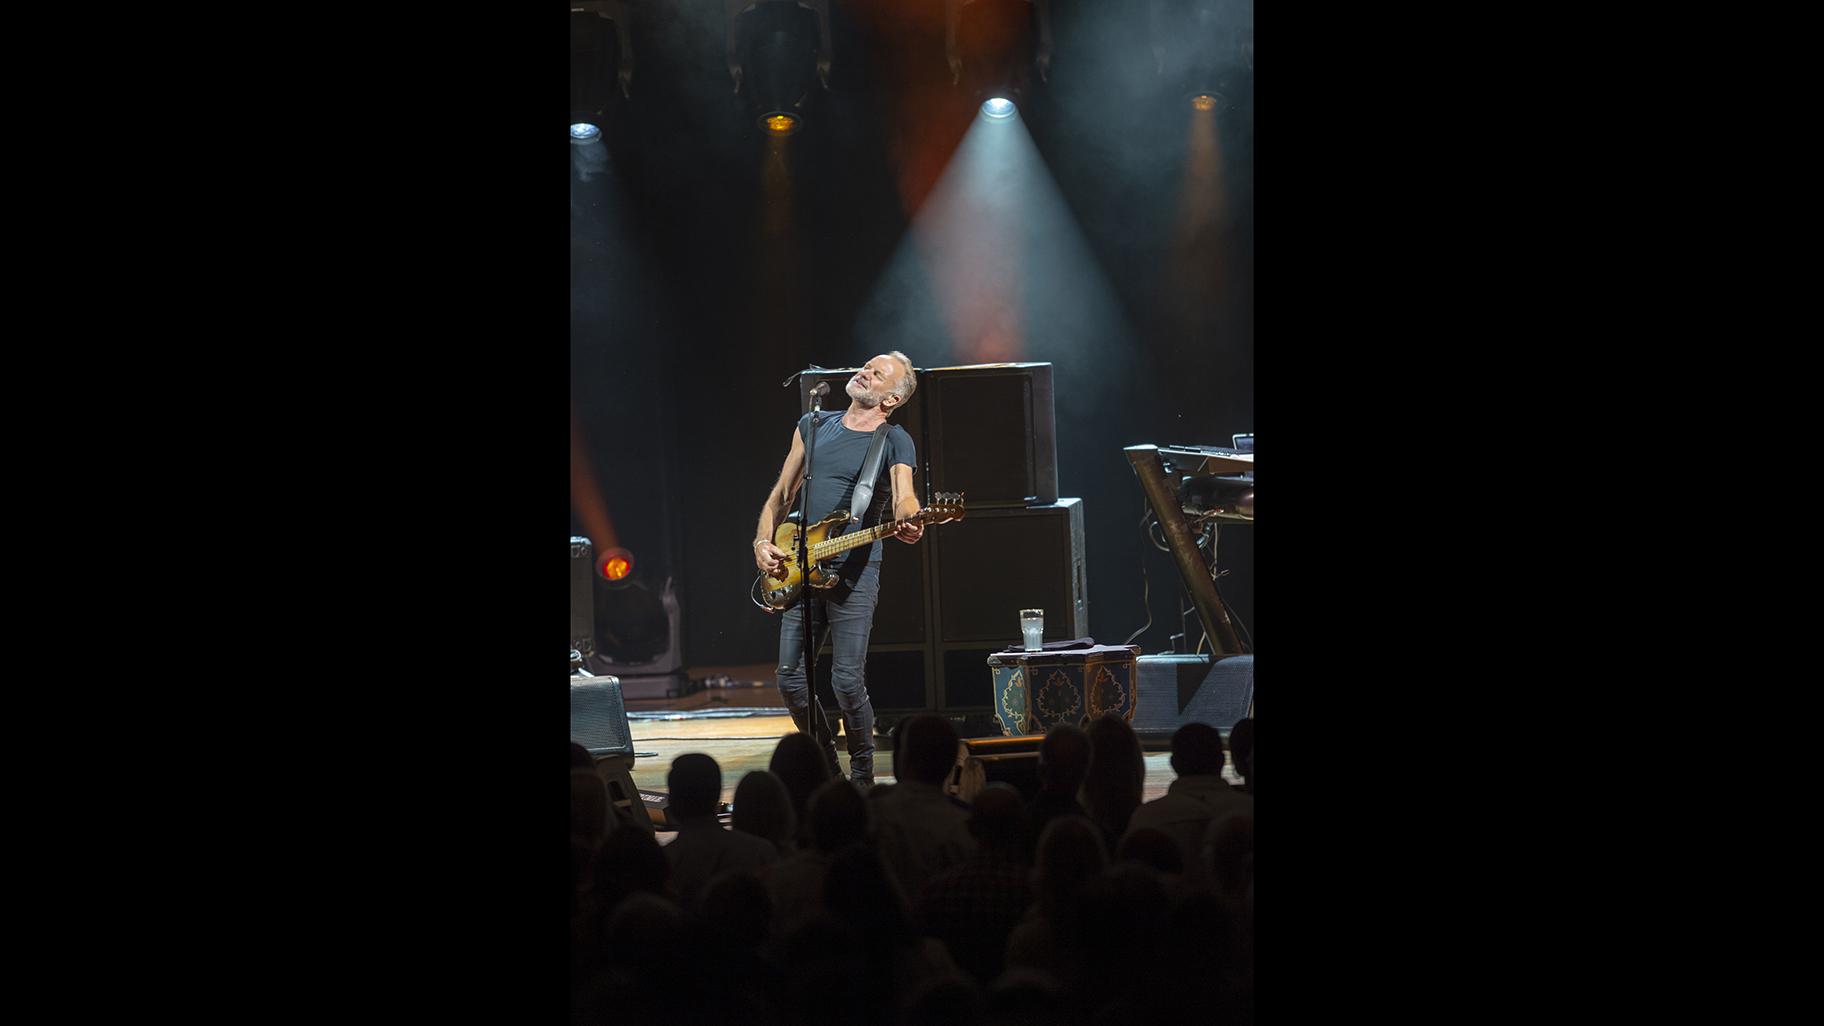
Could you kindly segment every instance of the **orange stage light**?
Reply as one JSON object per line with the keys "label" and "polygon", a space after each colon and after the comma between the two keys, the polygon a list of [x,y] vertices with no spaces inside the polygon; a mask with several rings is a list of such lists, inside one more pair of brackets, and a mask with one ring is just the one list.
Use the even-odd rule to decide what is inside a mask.
{"label": "orange stage light", "polygon": [[778,135],[788,135],[795,131],[798,126],[798,118],[785,114],[773,114],[762,119],[763,126],[770,133]]}
{"label": "orange stage light", "polygon": [[1217,101],[1214,96],[1206,93],[1194,96],[1192,100],[1192,105],[1196,111],[1211,111],[1215,109]]}
{"label": "orange stage light", "polygon": [[606,554],[601,563],[601,571],[604,577],[611,581],[619,581],[628,577],[633,567],[633,559],[631,553],[623,549],[614,549]]}

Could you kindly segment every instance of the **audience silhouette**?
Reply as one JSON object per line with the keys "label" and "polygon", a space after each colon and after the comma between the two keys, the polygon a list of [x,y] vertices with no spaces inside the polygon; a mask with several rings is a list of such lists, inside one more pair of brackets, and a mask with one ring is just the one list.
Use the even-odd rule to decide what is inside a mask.
{"label": "audience silhouette", "polygon": [[[571,1016],[578,1025],[648,1021],[833,1026],[1038,1026],[1126,1026],[1181,1020],[1252,1026],[1254,802],[1250,790],[1223,781],[1224,741],[1214,727],[1190,723],[1173,735],[1171,763],[1176,777],[1164,796],[1144,804],[1145,755],[1130,725],[1114,716],[1051,730],[1040,747],[1039,792],[1028,802],[1005,783],[988,784],[966,805],[945,791],[962,755],[956,727],[944,717],[922,715],[903,720],[893,754],[897,782],[868,790],[829,775],[817,747],[795,732],[778,742],[768,768],[741,776],[729,824],[717,817],[723,770],[708,754],[680,754],[667,773],[676,833],[657,834],[611,812],[601,778],[572,751]],[[1252,782],[1252,719],[1238,722],[1228,744],[1239,776]]]}

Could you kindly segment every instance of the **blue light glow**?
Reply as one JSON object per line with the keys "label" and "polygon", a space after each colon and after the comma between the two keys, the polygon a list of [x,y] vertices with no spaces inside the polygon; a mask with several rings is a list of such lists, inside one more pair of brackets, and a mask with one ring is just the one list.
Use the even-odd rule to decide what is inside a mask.
{"label": "blue light glow", "polygon": [[990,99],[983,103],[982,110],[985,115],[991,118],[1001,119],[1009,117],[1015,112],[1015,106],[1011,101],[1004,98],[997,97]]}
{"label": "blue light glow", "polygon": [[587,123],[575,123],[570,126],[570,138],[575,141],[587,141],[595,139],[600,136],[600,130],[596,125]]}

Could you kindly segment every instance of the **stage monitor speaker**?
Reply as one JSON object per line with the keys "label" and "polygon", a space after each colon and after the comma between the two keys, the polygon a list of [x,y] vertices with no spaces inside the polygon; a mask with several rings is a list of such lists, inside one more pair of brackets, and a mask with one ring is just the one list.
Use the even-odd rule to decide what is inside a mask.
{"label": "stage monitor speaker", "polygon": [[991,783],[1006,783],[1018,790],[1028,802],[1037,794],[1039,783],[1037,775],[1038,749],[1044,737],[1001,737],[964,739],[957,764],[948,779],[946,790],[964,802],[972,802],[982,789]]}
{"label": "stage monitor speaker", "polygon": [[622,697],[620,680],[612,676],[572,677],[570,687],[570,724],[571,740],[587,749],[598,760],[607,756],[634,756],[628,720]]}
{"label": "stage monitor speaker", "polygon": [[1212,662],[1208,655],[1163,654],[1139,657],[1139,686],[1132,726],[1144,742],[1168,741],[1178,728],[1190,722],[1204,723],[1225,733],[1250,713],[1253,695],[1252,654],[1229,656]]}
{"label": "stage monitor speaker", "polygon": [[649,808],[631,776],[634,760],[631,754],[612,754],[597,758],[596,771],[602,778],[606,786],[611,815],[618,825],[636,825],[651,834],[656,830]]}
{"label": "stage monitor speaker", "polygon": [[570,587],[570,617],[571,623],[570,648],[586,657],[594,652],[594,627],[592,581],[594,575],[592,543],[587,537],[571,536]]}
{"label": "stage monitor speaker", "polygon": [[971,505],[963,519],[934,528],[923,539],[932,549],[938,593],[937,604],[941,644],[990,643],[997,649],[1021,641],[1019,614],[1023,608],[1044,609],[1044,638],[1048,641],[1072,640],[1088,636],[1083,500],[1067,498],[1039,507],[977,510]]}
{"label": "stage monitor speaker", "polygon": [[926,457],[931,491],[963,492],[969,509],[1054,503],[1059,498],[1052,365],[1048,363],[1021,363],[931,369],[923,377],[915,398],[924,398],[929,453]]}

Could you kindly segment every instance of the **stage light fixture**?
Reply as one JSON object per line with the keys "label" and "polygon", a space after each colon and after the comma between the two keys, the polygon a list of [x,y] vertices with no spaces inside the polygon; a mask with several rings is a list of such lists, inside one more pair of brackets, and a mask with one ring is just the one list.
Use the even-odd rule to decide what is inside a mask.
{"label": "stage light fixture", "polygon": [[736,94],[742,97],[750,114],[766,137],[783,137],[799,130],[819,85],[828,91],[831,66],[831,35],[828,0],[727,0],[726,61]]}
{"label": "stage light fixture", "polygon": [[1051,58],[1050,0],[945,0],[946,57],[952,82],[975,100],[995,102],[993,107],[984,104],[983,113],[992,118],[1012,117],[1015,105],[1027,102],[1031,95],[1034,69],[1039,81],[1047,81]]}
{"label": "stage light fixture", "polygon": [[681,669],[680,612],[672,582],[668,579],[657,593],[642,580],[629,578],[619,583],[597,580],[593,596],[595,653],[586,659],[592,673],[626,677],[630,675],[670,675]]}
{"label": "stage light fixture", "polygon": [[614,548],[603,554],[599,563],[602,576],[610,582],[622,582],[631,574],[634,564],[632,553],[623,548]]}
{"label": "stage light fixture", "polygon": [[1197,111],[1234,110],[1251,86],[1253,37],[1252,0],[1147,0],[1150,43],[1163,84],[1189,99]]}
{"label": "stage light fixture", "polygon": [[[600,137],[617,103],[629,98],[634,67],[628,6],[626,0],[573,0],[570,4],[570,115],[572,126],[572,142],[587,143]],[[588,125],[595,130],[578,134],[578,125]]]}
{"label": "stage light fixture", "polygon": [[570,125],[570,138],[572,142],[585,143],[599,138],[601,133],[599,126],[586,122],[578,122]]}

